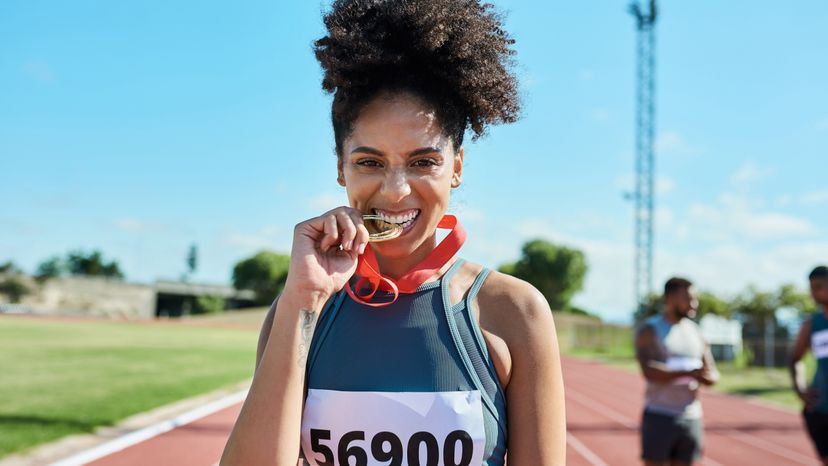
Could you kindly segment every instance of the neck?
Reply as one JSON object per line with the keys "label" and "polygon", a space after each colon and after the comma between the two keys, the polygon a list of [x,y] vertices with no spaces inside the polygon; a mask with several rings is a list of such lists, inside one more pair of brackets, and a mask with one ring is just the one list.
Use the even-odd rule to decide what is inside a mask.
{"label": "neck", "polygon": [[374,253],[382,274],[392,279],[397,280],[426,258],[436,246],[436,232],[415,250],[411,253],[400,257],[391,257],[383,255],[379,250],[375,249]]}
{"label": "neck", "polygon": [[665,319],[666,320],[672,324],[675,324],[679,322],[682,318],[683,317],[679,315],[674,311],[670,309],[666,309],[663,314],[663,315]]}

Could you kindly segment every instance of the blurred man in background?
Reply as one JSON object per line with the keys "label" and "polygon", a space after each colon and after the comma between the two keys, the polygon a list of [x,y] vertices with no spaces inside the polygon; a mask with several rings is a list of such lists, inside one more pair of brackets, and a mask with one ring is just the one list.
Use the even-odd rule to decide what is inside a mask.
{"label": "blurred man in background", "polygon": [[[828,465],[828,266],[818,266],[809,275],[811,294],[817,306],[816,312],[803,323],[796,340],[790,364],[790,371],[795,391],[803,403],[803,415],[806,427],[823,464]],[[816,372],[811,387],[807,386],[804,364],[801,360],[810,348],[817,362]]]}
{"label": "blurred man in background", "polygon": [[692,283],[685,278],[673,277],[666,282],[664,290],[664,308],[662,313],[646,320],[636,331],[635,343],[636,355],[647,385],[641,429],[642,458],[646,466],[665,465],[691,465],[701,457],[703,431],[702,410],[698,395],[699,385],[713,385],[719,377],[707,343],[703,337],[699,327],[692,319],[699,303]]}

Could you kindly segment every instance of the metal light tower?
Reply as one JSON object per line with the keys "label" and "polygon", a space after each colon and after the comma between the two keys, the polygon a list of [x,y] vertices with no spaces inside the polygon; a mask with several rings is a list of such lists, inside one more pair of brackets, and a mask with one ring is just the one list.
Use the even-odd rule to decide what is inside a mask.
{"label": "metal light tower", "polygon": [[634,198],[635,204],[635,288],[637,305],[641,306],[647,296],[653,289],[653,236],[654,198],[654,172],[655,94],[655,24],[657,15],[656,0],[650,0],[648,10],[638,0],[634,0],[628,11],[636,18],[637,32],[636,139],[636,159],[635,163],[636,177]]}

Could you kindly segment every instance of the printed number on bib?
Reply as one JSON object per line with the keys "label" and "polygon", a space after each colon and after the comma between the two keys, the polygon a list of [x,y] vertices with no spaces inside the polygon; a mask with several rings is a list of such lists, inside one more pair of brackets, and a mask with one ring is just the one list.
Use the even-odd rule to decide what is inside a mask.
{"label": "printed number on bib", "polygon": [[[418,431],[405,441],[392,432],[379,432],[367,441],[365,432],[359,431],[348,432],[340,438],[339,445],[334,448],[329,447],[326,441],[330,440],[331,434],[330,430],[310,429],[310,442],[317,464],[321,466],[334,466],[335,457],[339,465],[360,466],[368,466],[369,458],[393,466],[402,466],[405,459],[410,466],[436,466],[440,464],[447,466],[470,466],[474,447],[472,439],[468,432],[457,430],[450,433],[442,443],[429,432]],[[438,462],[442,457],[442,463]]]}
{"label": "printed number on bib", "polygon": [[310,389],[306,400],[302,426],[302,447],[307,461],[314,466],[469,466],[482,464],[486,439],[483,423],[483,407],[480,393],[476,391],[460,392],[350,392]]}
{"label": "printed number on bib", "polygon": [[816,358],[820,359],[828,357],[828,330],[820,330],[812,334],[811,340],[812,350]]}

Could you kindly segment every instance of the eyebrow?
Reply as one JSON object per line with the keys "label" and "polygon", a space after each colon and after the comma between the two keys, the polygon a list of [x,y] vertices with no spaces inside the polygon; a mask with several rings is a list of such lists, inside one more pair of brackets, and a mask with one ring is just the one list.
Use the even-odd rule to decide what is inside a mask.
{"label": "eyebrow", "polygon": [[[424,148],[419,148],[409,153],[407,157],[412,157],[425,154],[432,153],[441,153],[443,148],[437,147],[422,147]],[[365,153],[380,156],[386,155],[381,151],[375,148],[367,146],[359,146],[351,151],[351,153]]]}

